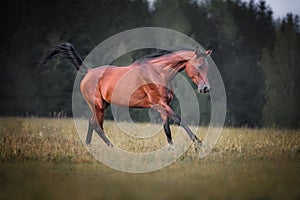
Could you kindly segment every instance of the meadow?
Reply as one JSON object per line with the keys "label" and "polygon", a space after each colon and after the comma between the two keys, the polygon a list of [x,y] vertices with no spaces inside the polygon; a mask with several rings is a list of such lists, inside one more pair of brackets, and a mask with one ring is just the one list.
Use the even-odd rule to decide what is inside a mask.
{"label": "meadow", "polygon": [[[234,128],[227,127],[223,129],[223,133],[210,154],[204,158],[200,159],[193,145],[175,162],[169,166],[157,171],[139,174],[132,174],[114,170],[98,162],[89,152],[78,136],[73,119],[45,118],[2,118],[0,120],[0,199],[63,199],[67,198],[78,199],[300,199],[300,130],[294,130]],[[158,148],[167,143],[163,131],[155,135],[154,142],[145,142],[141,139],[136,139],[125,135],[114,127],[114,122],[105,121],[104,127],[108,137],[118,146],[130,151],[145,151]],[[205,127],[200,127],[197,134],[202,139]],[[100,141],[98,136],[94,135],[92,144]],[[175,132],[179,127],[172,125],[171,129]]]}

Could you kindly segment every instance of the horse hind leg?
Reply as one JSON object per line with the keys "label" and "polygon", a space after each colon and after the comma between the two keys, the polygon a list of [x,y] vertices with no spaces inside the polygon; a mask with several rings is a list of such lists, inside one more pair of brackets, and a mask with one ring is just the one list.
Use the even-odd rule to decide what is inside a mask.
{"label": "horse hind leg", "polygon": [[107,145],[107,146],[112,147],[113,147],[113,145],[110,141],[106,136],[101,128],[99,126],[95,129],[98,134]]}
{"label": "horse hind leg", "polygon": [[94,129],[96,132],[101,138],[108,146],[113,146],[111,142],[109,140],[105,135],[103,129],[103,124],[104,110],[105,109],[110,105],[107,103],[103,103],[102,106],[104,106],[104,109],[103,110],[99,105],[95,106],[92,106],[92,104],[89,104],[90,107],[93,113],[93,115],[89,121],[87,134],[86,139],[86,145],[90,145],[91,143],[93,133]]}
{"label": "horse hind leg", "polygon": [[161,112],[160,114],[163,122],[163,126],[165,134],[167,138],[168,143],[169,145],[173,145],[172,137],[170,127],[168,118],[166,114]]}
{"label": "horse hind leg", "polygon": [[89,120],[88,129],[88,130],[86,138],[86,145],[90,145],[91,143],[92,135],[95,128],[95,120],[94,116]]}
{"label": "horse hind leg", "polygon": [[[96,123],[95,130],[97,133],[108,146],[113,147],[113,145],[110,141],[106,136],[103,130],[103,125],[104,111],[106,107],[106,105],[102,105],[102,107],[101,107],[97,105],[96,107],[95,105],[95,112],[96,118],[98,123]],[[103,107],[105,108],[102,108]]]}

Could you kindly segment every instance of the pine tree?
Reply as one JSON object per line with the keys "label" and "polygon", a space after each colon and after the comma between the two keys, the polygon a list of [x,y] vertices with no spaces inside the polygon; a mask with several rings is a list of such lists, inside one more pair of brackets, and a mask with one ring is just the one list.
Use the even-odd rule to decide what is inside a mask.
{"label": "pine tree", "polygon": [[288,14],[286,18],[283,19],[276,33],[276,42],[274,48],[270,50],[265,49],[264,52],[261,64],[265,73],[265,82],[266,86],[265,90],[266,96],[266,102],[263,111],[263,116],[264,124],[268,126],[273,126],[296,128],[300,126],[300,114],[295,110],[299,110],[300,106],[299,98],[300,94],[300,87],[299,83],[300,79],[300,63],[299,52],[300,48],[299,21],[299,17]]}

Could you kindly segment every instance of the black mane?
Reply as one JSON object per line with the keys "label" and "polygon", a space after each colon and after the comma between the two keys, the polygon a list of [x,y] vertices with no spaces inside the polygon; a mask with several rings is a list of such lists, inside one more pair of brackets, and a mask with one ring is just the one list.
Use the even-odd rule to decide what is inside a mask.
{"label": "black mane", "polygon": [[154,59],[152,58],[157,58],[161,56],[167,55],[181,50],[184,50],[195,51],[190,48],[179,48],[181,49],[172,50],[168,50],[156,49],[156,52],[151,53],[140,57],[134,61],[134,63],[138,63],[147,62],[149,60]]}
{"label": "black mane", "polygon": [[174,52],[176,51],[170,50],[171,51],[158,49],[157,48],[156,52],[145,55],[140,57],[133,62],[137,63],[135,62],[139,63],[148,61],[150,59],[155,58],[169,54],[173,53]]}

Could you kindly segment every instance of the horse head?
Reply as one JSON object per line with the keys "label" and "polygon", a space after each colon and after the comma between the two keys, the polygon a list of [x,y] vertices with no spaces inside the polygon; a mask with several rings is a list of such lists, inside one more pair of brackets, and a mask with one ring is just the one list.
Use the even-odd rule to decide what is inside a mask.
{"label": "horse head", "polygon": [[194,56],[187,62],[186,67],[185,69],[187,74],[198,87],[198,92],[201,93],[205,93],[209,92],[210,88],[210,87],[207,75],[208,73],[208,65],[207,58],[212,52],[212,50],[208,50],[204,52],[202,52],[198,49],[197,48],[194,52]]}

